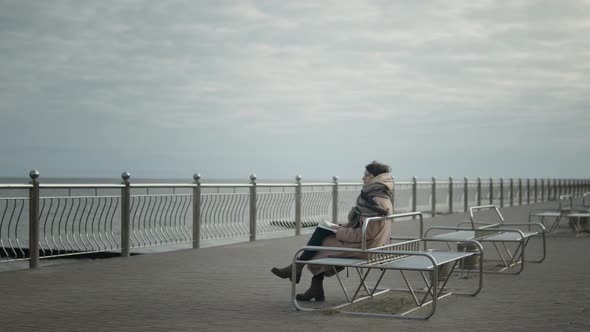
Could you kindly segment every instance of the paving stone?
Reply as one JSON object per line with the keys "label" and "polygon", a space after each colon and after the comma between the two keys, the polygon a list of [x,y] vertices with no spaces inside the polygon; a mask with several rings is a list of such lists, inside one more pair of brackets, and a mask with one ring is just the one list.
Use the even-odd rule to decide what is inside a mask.
{"label": "paving stone", "polygon": [[[0,331],[306,331],[348,331],[352,330],[377,331],[590,331],[590,271],[590,238],[583,236],[574,236],[565,224],[558,232],[548,237],[546,261],[540,264],[529,263],[520,275],[485,275],[483,291],[477,297],[458,297],[448,302],[442,301],[433,317],[427,321],[418,321],[350,316],[339,314],[327,315],[315,312],[296,312],[290,304],[290,282],[277,278],[269,272],[271,267],[287,265],[297,249],[307,242],[306,235],[199,249],[140,255],[130,257],[83,261],[73,264],[53,265],[34,270],[5,271],[0,273],[3,306]],[[502,208],[507,222],[526,222],[530,206]],[[469,216],[463,213],[425,219],[426,225],[455,225]],[[416,233],[418,222],[411,220],[394,224],[394,233]],[[326,289],[337,289],[336,278],[327,278]],[[310,275],[305,271],[300,288],[309,284]]]}

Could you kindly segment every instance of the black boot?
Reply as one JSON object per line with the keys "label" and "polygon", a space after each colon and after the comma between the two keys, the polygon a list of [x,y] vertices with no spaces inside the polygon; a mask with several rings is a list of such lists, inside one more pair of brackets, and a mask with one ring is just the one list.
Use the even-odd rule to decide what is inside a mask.
{"label": "black boot", "polygon": [[[270,271],[277,276],[283,279],[287,279],[287,277],[290,281],[292,278],[292,265],[289,265],[285,267],[280,269],[273,267]],[[301,278],[302,271],[305,265],[303,264],[296,264],[296,283],[300,283],[299,282]]]}
{"label": "black boot", "polygon": [[324,301],[325,297],[323,287],[323,281],[324,277],[323,273],[313,277],[310,288],[306,292],[302,294],[297,294],[295,298],[299,301],[311,301],[313,298],[316,301]]}

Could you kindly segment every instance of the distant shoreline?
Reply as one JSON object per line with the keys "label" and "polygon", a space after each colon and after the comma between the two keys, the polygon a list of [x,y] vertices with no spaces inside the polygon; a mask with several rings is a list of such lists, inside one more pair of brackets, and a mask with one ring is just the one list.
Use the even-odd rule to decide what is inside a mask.
{"label": "distant shoreline", "polygon": [[[40,177],[40,183],[71,183],[75,184],[80,183],[100,183],[104,184],[121,183],[123,179],[119,178],[82,177],[46,177]],[[174,178],[135,178],[131,177],[131,183],[172,183],[176,184],[189,183],[194,183],[194,179]],[[226,179],[210,178],[212,179],[201,178],[201,183],[212,183],[245,184],[251,183],[248,178],[232,179]],[[26,184],[30,183],[30,178],[18,177],[0,177],[0,184]],[[257,179],[257,183],[296,183],[295,179],[261,179]],[[334,181],[331,179],[303,179],[301,183],[330,183]],[[359,180],[347,180],[339,179],[339,182],[362,182]]]}

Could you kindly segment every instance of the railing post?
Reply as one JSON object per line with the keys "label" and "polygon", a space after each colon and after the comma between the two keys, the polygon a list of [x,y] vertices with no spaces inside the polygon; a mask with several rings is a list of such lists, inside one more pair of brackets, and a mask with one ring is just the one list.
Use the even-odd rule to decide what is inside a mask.
{"label": "railing post", "polygon": [[256,205],[257,201],[256,175],[253,174],[249,176],[251,181],[250,192],[250,213],[249,220],[250,238],[249,236],[250,241],[256,241],[256,227],[257,209]]}
{"label": "railing post", "polygon": [[527,194],[526,199],[527,205],[530,205],[530,178],[527,178],[526,181],[526,188]]}
{"label": "railing post", "polygon": [[449,204],[449,213],[452,214],[453,212],[453,178],[451,177],[449,177],[449,186],[448,190]]}
{"label": "railing post", "polygon": [[[416,212],[417,210],[417,179],[414,175],[413,179],[412,188],[412,212]],[[415,218],[415,217],[416,216],[412,217]]]}
{"label": "railing post", "polygon": [[555,197],[558,198],[563,194],[562,191],[562,180],[560,179],[558,179],[558,195]]}
{"label": "railing post", "polygon": [[538,182],[536,178],[534,180],[534,203],[537,203],[538,195]]}
{"label": "railing post", "polygon": [[500,207],[503,208],[504,206],[504,183],[503,178],[501,178],[499,179],[500,183]]}
{"label": "railing post", "polygon": [[339,191],[338,176],[333,176],[332,179],[334,184],[332,188],[332,222],[337,224],[338,222],[338,209]]}
{"label": "railing post", "polygon": [[574,197],[578,197],[578,179],[570,179],[570,181],[572,188],[572,192]]}
{"label": "railing post", "polygon": [[464,212],[468,212],[468,208],[469,203],[468,194],[469,193],[468,188],[468,177],[464,177],[464,198]]}
{"label": "railing post", "polygon": [[130,234],[131,230],[130,213],[130,173],[124,171],[121,176],[123,180],[124,187],[122,188],[121,201],[122,199],[121,208],[121,257],[130,257]]}
{"label": "railing post", "polygon": [[491,176],[489,179],[489,203],[490,205],[494,204],[494,200],[493,195],[494,194],[493,187],[493,179]]}
{"label": "railing post", "polygon": [[522,204],[522,179],[520,178],[518,178],[518,185],[519,201],[519,206],[523,205]]}
{"label": "railing post", "polygon": [[202,227],[201,212],[201,189],[200,174],[196,173],[193,176],[195,187],[193,187],[193,220],[192,224],[193,230],[193,249],[201,248],[200,247],[201,231]]}
{"label": "railing post", "polygon": [[477,205],[480,206],[481,206],[481,177],[478,177],[477,180]]}
{"label": "railing post", "polygon": [[541,178],[541,202],[544,202],[545,198],[545,187],[544,182],[545,184],[544,178]]}
{"label": "railing post", "polygon": [[391,199],[392,209],[391,214],[395,214],[395,178],[396,177],[392,176],[392,190]]}
{"label": "railing post", "polygon": [[297,186],[296,185],[295,198],[295,235],[299,235],[301,234],[302,214],[302,182],[301,184],[302,176],[298,174],[295,178]]}
{"label": "railing post", "polygon": [[431,206],[432,216],[434,217],[436,214],[436,178],[432,176],[431,199]]}
{"label": "railing post", "polygon": [[514,183],[513,178],[510,178],[509,182],[510,192],[510,206],[512,207],[514,204]]}
{"label": "railing post", "polygon": [[570,181],[572,188],[572,192],[575,196],[576,198],[578,195],[578,180],[576,179],[570,179]]}
{"label": "railing post", "polygon": [[40,257],[39,252],[40,247],[39,242],[39,213],[40,199],[39,180],[38,182],[39,172],[36,170],[31,170],[29,174],[32,186],[29,193],[29,268],[39,268],[39,261]]}

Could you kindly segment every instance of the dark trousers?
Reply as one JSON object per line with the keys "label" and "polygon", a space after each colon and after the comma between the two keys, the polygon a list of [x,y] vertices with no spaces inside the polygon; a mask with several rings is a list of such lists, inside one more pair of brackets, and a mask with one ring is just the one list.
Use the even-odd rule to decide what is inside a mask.
{"label": "dark trousers", "polygon": [[[336,234],[332,231],[317,227],[311,236],[307,243],[308,246],[321,246],[324,238],[331,235]],[[308,261],[306,260],[311,260],[317,251],[304,250],[298,259]]]}

